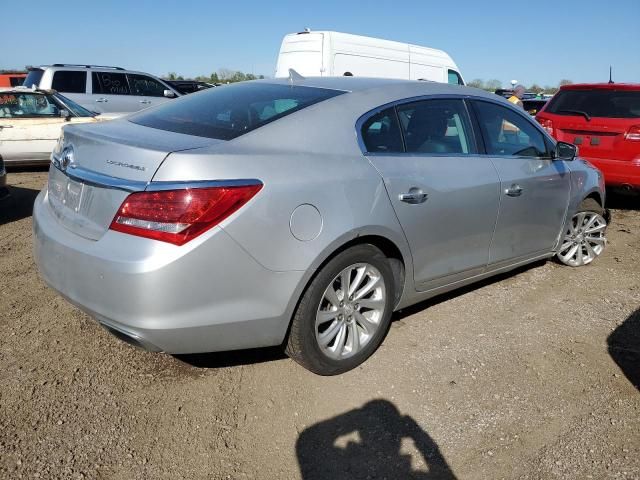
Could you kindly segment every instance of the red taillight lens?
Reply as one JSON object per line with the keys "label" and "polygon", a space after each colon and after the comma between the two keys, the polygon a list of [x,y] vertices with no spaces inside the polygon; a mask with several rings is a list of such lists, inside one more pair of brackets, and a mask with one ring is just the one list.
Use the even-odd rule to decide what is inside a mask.
{"label": "red taillight lens", "polygon": [[554,134],[553,123],[550,119],[538,118],[537,119],[537,120],[543,128],[545,130],[551,135],[553,136]]}
{"label": "red taillight lens", "polygon": [[640,125],[635,125],[631,127],[630,128],[625,135],[625,139],[635,141],[640,141]]}
{"label": "red taillight lens", "polygon": [[218,224],[243,206],[261,189],[262,184],[255,185],[203,188],[193,188],[177,190],[139,192],[129,195],[125,200],[116,214],[110,226],[110,230],[172,243],[176,245],[182,245]]}

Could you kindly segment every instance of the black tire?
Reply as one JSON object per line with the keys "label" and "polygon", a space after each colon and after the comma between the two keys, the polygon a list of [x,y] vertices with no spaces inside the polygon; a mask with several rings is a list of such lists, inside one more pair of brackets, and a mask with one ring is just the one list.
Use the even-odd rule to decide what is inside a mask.
{"label": "black tire", "polygon": [[[352,369],[363,363],[379,346],[388,331],[394,306],[395,292],[394,277],[388,260],[378,248],[369,244],[361,244],[349,248],[339,253],[325,264],[318,272],[305,291],[296,309],[286,343],[285,351],[288,356],[305,368],[319,375],[337,375]],[[322,352],[316,339],[315,324],[316,314],[325,292],[330,283],[345,269],[353,264],[368,262],[379,271],[384,282],[386,302],[379,326],[367,344],[357,353],[350,357],[338,360],[330,358]]]}

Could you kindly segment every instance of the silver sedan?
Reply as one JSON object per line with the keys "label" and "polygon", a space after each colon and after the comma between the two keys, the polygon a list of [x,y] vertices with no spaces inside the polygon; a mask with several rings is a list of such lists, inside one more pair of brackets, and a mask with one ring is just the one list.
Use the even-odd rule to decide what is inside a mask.
{"label": "silver sedan", "polygon": [[203,91],[110,123],[67,126],[53,153],[48,185],[38,196],[34,209],[35,253],[41,276],[55,289],[121,339],[153,351],[191,353],[282,345],[293,359],[317,374],[337,374],[358,366],[378,348],[388,330],[392,312],[453,289],[540,259],[553,257],[570,266],[587,265],[604,251],[606,225],[604,179],[597,169],[576,157],[575,146],[556,142],[526,114],[495,95],[469,88],[436,83],[345,77],[246,82]]}

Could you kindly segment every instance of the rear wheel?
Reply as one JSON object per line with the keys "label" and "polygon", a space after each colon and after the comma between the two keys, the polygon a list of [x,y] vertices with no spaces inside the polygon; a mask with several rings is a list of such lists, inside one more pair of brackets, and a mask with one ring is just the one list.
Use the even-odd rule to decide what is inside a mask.
{"label": "rear wheel", "polygon": [[287,342],[286,353],[297,362],[314,373],[325,375],[339,374],[354,368],[366,360],[379,346],[389,327],[395,297],[393,276],[388,260],[380,250],[372,245],[357,245],[338,254],[322,268],[304,293],[294,316]]}
{"label": "rear wheel", "polygon": [[607,223],[604,217],[604,209],[593,199],[589,198],[582,202],[577,212],[570,221],[557,254],[558,259],[563,263],[570,266],[575,267],[589,264],[603,252],[606,245],[606,233]]}

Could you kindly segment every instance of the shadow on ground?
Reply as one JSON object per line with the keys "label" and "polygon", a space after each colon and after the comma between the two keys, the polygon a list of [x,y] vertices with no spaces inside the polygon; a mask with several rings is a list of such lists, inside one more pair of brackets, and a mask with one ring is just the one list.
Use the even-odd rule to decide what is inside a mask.
{"label": "shadow on ground", "polygon": [[412,417],[401,414],[393,403],[383,399],[377,399],[369,402],[362,407],[310,426],[301,433],[296,443],[296,452],[302,480],[343,479],[456,479],[433,439],[416,422]]}
{"label": "shadow on ground", "polygon": [[631,383],[640,391],[640,308],[632,314],[617,328],[610,335],[607,340],[609,353]]}
{"label": "shadow on ground", "polygon": [[607,189],[606,207],[612,209],[636,211],[640,210],[640,193],[631,192],[627,193],[615,190]]}
{"label": "shadow on ground", "polygon": [[271,347],[267,348],[262,348],[246,350],[207,353],[172,355],[177,359],[194,367],[199,368],[219,368],[269,362],[287,358],[282,347]]}
{"label": "shadow on ground", "polygon": [[9,185],[9,197],[0,201],[0,225],[20,220],[32,215],[34,201],[40,190],[13,186]]}

